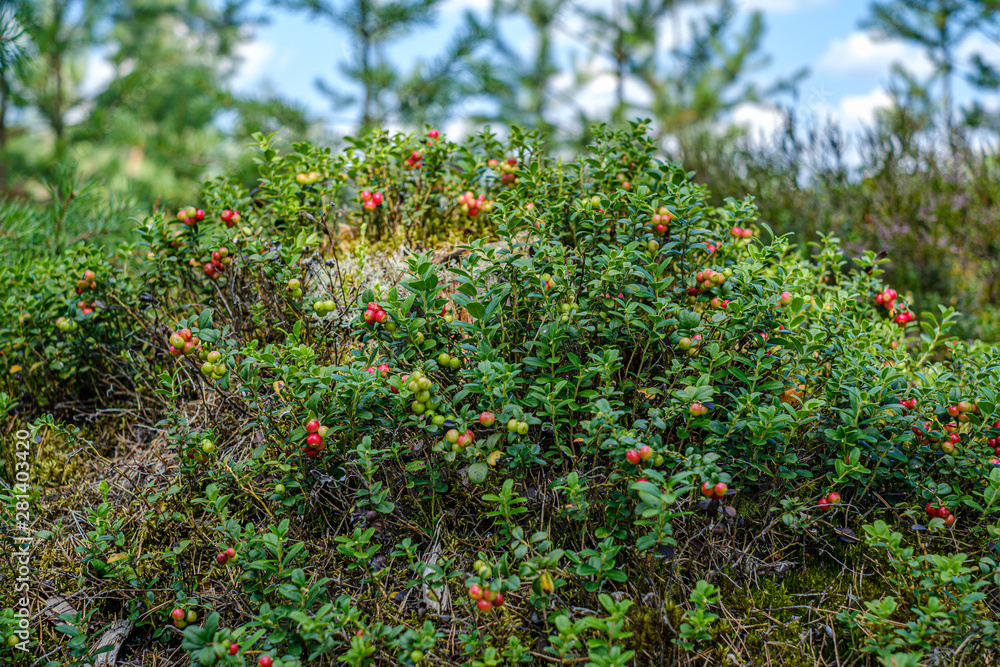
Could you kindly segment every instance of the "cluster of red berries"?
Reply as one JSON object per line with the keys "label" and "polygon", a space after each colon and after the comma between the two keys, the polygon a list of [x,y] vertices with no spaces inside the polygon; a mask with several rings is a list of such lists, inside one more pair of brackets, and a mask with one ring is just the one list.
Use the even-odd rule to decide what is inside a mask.
{"label": "cluster of red berries", "polygon": [[970,419],[967,413],[978,414],[979,412],[979,408],[975,403],[968,401],[960,401],[959,403],[949,406],[946,410],[950,417],[957,417],[959,422],[968,422]]}
{"label": "cluster of red berries", "polygon": [[474,584],[468,588],[469,597],[476,602],[476,606],[479,611],[485,612],[502,606],[505,598],[502,592],[498,592]]}
{"label": "cluster of red berries", "polygon": [[234,210],[224,209],[220,215],[221,220],[224,222],[227,228],[231,228],[238,224],[241,217],[239,212]]}
{"label": "cluster of red berries", "polygon": [[463,451],[468,447],[474,444],[475,440],[474,433],[469,429],[460,434],[457,429],[449,429],[445,435],[445,439],[453,452],[459,453]]}
{"label": "cluster of red berries", "polygon": [[430,141],[427,143],[431,143],[435,140],[439,138],[440,134],[437,129],[432,129],[428,131],[427,136]]}
{"label": "cluster of red berries", "polygon": [[205,218],[205,211],[191,206],[177,211],[177,219],[183,222],[188,226],[192,226]]}
{"label": "cluster of red berries", "polygon": [[696,274],[695,279],[698,285],[695,289],[696,292],[703,292],[723,284],[727,278],[723,273],[708,269],[704,269]]}
{"label": "cluster of red berries", "polygon": [[237,553],[233,547],[229,547],[224,551],[217,554],[216,560],[219,565],[225,566],[229,562],[235,560],[237,557]]}
{"label": "cluster of red berries", "polygon": [[502,163],[496,159],[489,159],[486,165],[491,168],[495,168],[499,166],[501,173],[501,183],[505,185],[513,186],[518,180],[515,173],[517,164],[516,158],[511,157]]}
{"label": "cluster of red berries", "polygon": [[928,503],[925,508],[926,513],[930,519],[939,518],[943,520],[946,526],[950,527],[955,523],[956,519],[955,515],[945,506],[936,506],[932,503]]}
{"label": "cluster of red berries", "polygon": [[378,304],[374,302],[368,303],[361,319],[367,324],[384,324],[388,321],[388,316],[385,310]]}
{"label": "cluster of red berries", "polygon": [[638,448],[629,449],[625,455],[626,460],[633,465],[637,465],[642,461],[647,461],[653,458],[654,454],[653,450],[647,445],[643,445]]}
{"label": "cluster of red berries", "polygon": [[96,308],[96,302],[92,302],[80,301],[77,305],[84,315],[88,314],[93,313]]}
{"label": "cluster of red berries", "polygon": [[733,226],[730,231],[731,236],[735,239],[747,239],[751,238],[754,234],[753,229],[749,228],[745,228],[738,226]]}
{"label": "cluster of red berries", "polygon": [[[998,456],[1000,456],[1000,436],[987,438],[986,445],[995,451],[993,452]],[[993,425],[993,428],[1000,429],[1000,421],[996,421]],[[990,462],[992,464],[996,459]]]}
{"label": "cluster of red berries", "polygon": [[817,504],[820,506],[827,506],[839,504],[841,501],[841,497],[839,493],[835,492],[830,492],[824,497],[820,498]]}
{"label": "cluster of red berries", "polygon": [[203,268],[206,275],[212,280],[216,280],[225,269],[228,266],[232,263],[232,259],[227,248],[223,246],[217,250],[213,251],[211,257],[211,261],[205,264]]}
{"label": "cluster of red berries", "polygon": [[727,309],[729,304],[730,300],[717,297],[713,297],[710,302],[711,307],[715,309]]}
{"label": "cluster of red berries", "polygon": [[713,483],[710,481],[705,481],[701,487],[701,493],[704,497],[720,500],[724,498],[728,490],[727,484],[723,482]]}
{"label": "cluster of red berries", "polygon": [[90,270],[86,270],[83,275],[82,279],[78,280],[76,284],[76,294],[79,295],[86,291],[91,290],[96,288],[96,274]]}
{"label": "cluster of red berries", "polygon": [[467,191],[458,197],[457,201],[463,214],[471,218],[477,217],[480,211],[490,213],[494,208],[495,204],[494,200],[487,200],[484,194],[476,195],[470,191]]}
{"label": "cluster of red berries", "polygon": [[321,179],[321,175],[315,171],[310,171],[296,174],[296,182],[300,185],[308,185],[316,183]]}
{"label": "cluster of red berries", "polygon": [[896,315],[895,320],[896,324],[900,326],[905,326],[907,323],[915,320],[915,316],[912,312],[908,311],[904,311]]}
{"label": "cluster of red berries", "polygon": [[380,373],[383,377],[387,375],[391,372],[391,367],[387,363],[383,363],[377,366],[368,366],[367,372],[371,374]]}
{"label": "cluster of red berries", "polygon": [[657,212],[652,215],[651,220],[651,224],[655,233],[659,235],[665,234],[668,230],[668,226],[673,217],[669,210],[665,207],[660,207]]}
{"label": "cluster of red berries", "polygon": [[[468,593],[470,598],[477,602],[477,608],[481,611],[489,611],[496,607],[502,606],[504,601],[504,597],[502,593],[498,591],[494,591],[487,587],[474,584],[469,587]],[[477,560],[474,564],[474,569],[482,580],[490,579],[492,575],[492,568],[482,560]]]}
{"label": "cluster of red berries", "polygon": [[417,151],[413,151],[411,155],[407,158],[406,162],[409,169],[419,169],[422,165],[422,154]]}
{"label": "cluster of red berries", "polygon": [[705,415],[709,412],[709,408],[704,405],[700,403],[694,403],[689,406],[689,412],[692,416],[696,417]]}
{"label": "cluster of red berries", "polygon": [[319,419],[311,419],[304,425],[306,433],[306,443],[302,450],[308,457],[313,458],[326,448],[324,441],[324,437],[328,432],[328,427],[320,424]]}
{"label": "cluster of red berries", "polygon": [[898,295],[896,291],[891,288],[887,288],[881,293],[875,296],[875,300],[877,304],[884,306],[887,310],[891,310],[894,306],[894,302]]}
{"label": "cluster of red berries", "polygon": [[925,434],[933,429],[934,425],[932,421],[925,421],[922,428],[915,426],[911,429],[921,443],[929,441],[929,446],[932,451],[941,451],[946,454],[951,454],[955,451],[955,447],[960,444],[962,440],[961,436],[957,431],[958,427],[957,424],[947,424],[942,427],[948,434],[943,443],[939,437],[926,435]]}
{"label": "cluster of red berries", "polygon": [[363,190],[360,195],[362,202],[362,207],[368,211],[373,211],[384,202],[384,195],[380,192],[372,192],[368,190]]}
{"label": "cluster of red berries", "polygon": [[174,356],[180,356],[187,355],[194,351],[198,346],[200,342],[198,336],[193,336],[190,329],[185,328],[171,334],[168,340],[170,346],[169,349],[170,354]]}
{"label": "cluster of red berries", "polygon": [[717,251],[718,247],[715,243],[710,241],[705,241],[706,248],[706,252],[711,255]]}
{"label": "cluster of red berries", "polygon": [[616,295],[609,293],[599,293],[599,297],[603,299],[623,299],[624,297],[623,293],[619,293]]}
{"label": "cluster of red berries", "polygon": [[918,403],[916,398],[912,398],[910,399],[904,399],[899,402],[904,408],[904,414],[907,414],[905,410],[916,410]]}
{"label": "cluster of red berries", "polygon": [[185,628],[189,623],[193,623],[197,621],[198,616],[196,611],[192,609],[185,612],[186,611],[180,607],[172,609],[171,617],[175,626],[180,629]]}

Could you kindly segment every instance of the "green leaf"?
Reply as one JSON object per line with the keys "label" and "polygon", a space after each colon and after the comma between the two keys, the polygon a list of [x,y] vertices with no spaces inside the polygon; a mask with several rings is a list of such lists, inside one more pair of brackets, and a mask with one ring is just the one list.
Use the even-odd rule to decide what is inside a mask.
{"label": "green leaf", "polygon": [[466,308],[472,317],[476,320],[481,320],[485,317],[486,309],[482,303],[477,302],[471,302],[467,304]]}
{"label": "green leaf", "polygon": [[[468,471],[468,477],[471,482],[478,485],[482,484],[485,480],[489,471],[489,466],[484,462],[480,461],[470,465]],[[499,498],[495,498],[495,501],[499,501]]]}

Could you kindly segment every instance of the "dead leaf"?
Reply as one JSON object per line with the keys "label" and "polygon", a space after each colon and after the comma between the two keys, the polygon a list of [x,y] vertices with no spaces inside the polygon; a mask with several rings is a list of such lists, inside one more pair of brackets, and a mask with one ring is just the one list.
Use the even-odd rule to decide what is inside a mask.
{"label": "dead leaf", "polygon": [[835,528],[835,532],[842,541],[853,544],[859,541],[854,531],[848,528]]}

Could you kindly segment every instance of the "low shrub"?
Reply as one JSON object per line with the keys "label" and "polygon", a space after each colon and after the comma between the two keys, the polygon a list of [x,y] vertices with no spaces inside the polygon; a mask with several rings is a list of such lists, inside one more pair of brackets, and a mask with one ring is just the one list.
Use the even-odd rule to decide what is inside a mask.
{"label": "low shrub", "polygon": [[38,619],[29,646],[49,664],[86,664],[98,647],[88,639],[103,622],[127,616],[153,654],[181,649],[194,664],[509,664],[539,662],[722,664],[789,664],[974,662],[995,649],[1000,432],[997,349],[952,335],[958,315],[951,307],[918,312],[882,278],[886,259],[872,252],[848,261],[835,237],[819,236],[808,259],[763,224],[753,201],[729,199],[716,208],[679,165],[661,160],[640,122],[625,132],[596,128],[592,149],[572,162],[544,155],[531,134],[514,132],[504,142],[486,133],[457,146],[435,131],[420,136],[373,133],[339,155],[302,144],[285,156],[259,136],[260,185],[251,193],[223,177],[206,184],[201,205],[154,213],[136,226],[137,243],[108,254],[84,247],[2,271],[10,292],[0,312],[4,407],[44,445],[56,439],[75,454],[74,485],[35,489],[37,573],[65,597],[84,596],[98,603],[63,614],[55,629]]}

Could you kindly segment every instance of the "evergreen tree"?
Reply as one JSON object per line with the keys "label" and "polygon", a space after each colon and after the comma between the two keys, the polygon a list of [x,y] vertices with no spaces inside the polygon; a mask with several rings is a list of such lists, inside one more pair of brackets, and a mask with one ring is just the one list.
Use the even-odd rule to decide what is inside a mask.
{"label": "evergreen tree", "polygon": [[13,0],[0,0],[0,196],[7,191],[7,171],[10,160],[7,150],[8,134],[8,113],[11,107],[11,87],[14,77],[24,76],[26,66],[30,60],[27,50],[30,46],[28,32],[33,26],[34,18],[30,13],[29,6],[22,3],[14,4]]}
{"label": "evergreen tree", "polygon": [[353,46],[349,58],[339,64],[341,72],[354,86],[356,92],[346,92],[326,80],[317,80],[317,87],[331,102],[334,110],[357,106],[360,112],[359,124],[362,131],[392,121],[419,123],[443,120],[452,108],[472,92],[469,74],[475,67],[472,62],[476,48],[488,34],[488,29],[467,12],[463,26],[450,42],[444,52],[431,61],[420,59],[405,73],[387,58],[386,50],[393,40],[402,38],[418,27],[431,25],[436,17],[436,9],[442,0],[348,0],[338,3],[321,0],[274,0],[275,4],[323,20],[350,37]]}
{"label": "evergreen tree", "polygon": [[[483,92],[490,96],[497,107],[491,119],[531,127],[552,134],[556,128],[547,116],[550,109],[566,102],[575,90],[573,86],[559,90],[554,89],[554,79],[562,72],[555,56],[556,30],[561,20],[572,11],[574,4],[569,0],[495,0],[493,10],[494,19],[516,16],[527,22],[531,31],[532,51],[526,56],[519,53],[519,49],[509,44],[498,31],[494,37],[495,52],[502,67],[489,69],[484,80]],[[519,33],[521,40],[525,36]]]}
{"label": "evergreen tree", "polygon": [[793,87],[806,74],[803,69],[763,90],[747,80],[749,75],[767,65],[770,59],[760,52],[765,23],[760,12],[751,13],[741,31],[736,28],[737,11],[733,0],[724,0],[716,13],[691,23],[691,39],[672,49],[676,68],[674,72],[661,72],[652,68],[642,70],[643,79],[653,97],[650,111],[664,132],[680,137],[703,129],[740,104],[761,101]]}
{"label": "evergreen tree", "polygon": [[945,125],[950,138],[954,139],[955,129],[953,80],[957,74],[978,89],[996,90],[1000,84],[998,64],[987,61],[981,52],[972,53],[967,62],[961,62],[959,48],[976,33],[1000,44],[1000,3],[995,0],[887,0],[871,4],[871,15],[862,25],[876,30],[885,39],[899,39],[921,47],[934,68],[927,86],[939,85]]}
{"label": "evergreen tree", "polygon": [[[12,112],[4,117],[14,119],[16,141],[9,142],[5,154],[21,176],[54,176],[63,162],[79,162],[82,174],[101,174],[101,181],[119,189],[128,189],[143,200],[163,196],[175,203],[193,197],[204,174],[238,157],[250,131],[273,131],[288,126],[301,135],[307,128],[304,114],[276,99],[245,99],[230,92],[230,82],[238,64],[233,47],[246,37],[255,20],[246,15],[247,0],[227,0],[221,7],[205,0],[23,0],[23,12],[35,19],[24,23],[21,67],[4,69],[3,79]],[[97,91],[85,93],[80,86],[94,53],[106,56],[110,77]],[[228,134],[223,121],[234,130]]]}

